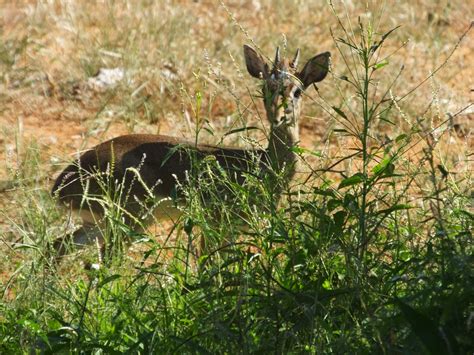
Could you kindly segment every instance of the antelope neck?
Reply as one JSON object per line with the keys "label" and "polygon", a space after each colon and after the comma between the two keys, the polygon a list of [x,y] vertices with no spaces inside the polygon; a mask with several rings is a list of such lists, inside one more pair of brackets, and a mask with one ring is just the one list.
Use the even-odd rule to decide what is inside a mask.
{"label": "antelope neck", "polygon": [[278,173],[285,169],[285,177],[289,182],[296,172],[296,165],[298,160],[297,155],[292,149],[298,142],[299,137],[298,127],[296,123],[294,126],[283,125],[279,127],[272,127],[269,139],[268,152],[272,167]]}

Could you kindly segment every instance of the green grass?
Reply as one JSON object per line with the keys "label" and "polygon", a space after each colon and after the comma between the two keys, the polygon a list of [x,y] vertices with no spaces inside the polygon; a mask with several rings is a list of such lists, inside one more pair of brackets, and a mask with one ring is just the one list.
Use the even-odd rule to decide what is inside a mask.
{"label": "green grass", "polygon": [[[384,15],[354,19],[348,9],[326,8],[333,23],[334,61],[331,84],[324,87],[332,93],[309,94],[307,106],[314,106],[336,124],[332,134],[343,148],[307,149],[296,147],[310,174],[285,190],[281,203],[276,207],[272,195],[275,179],[258,177],[258,170],[250,171],[245,187],[235,184],[211,160],[196,164],[184,189],[185,206],[180,221],[157,237],[149,231],[139,236],[120,224],[119,198],[105,201],[110,207],[104,234],[110,247],[106,266],[95,268],[99,256],[93,248],[69,255],[56,267],[51,256],[51,243],[70,228],[69,217],[59,210],[49,192],[49,184],[37,173],[44,166],[38,145],[21,142],[15,167],[7,170],[8,181],[14,181],[14,216],[7,213],[9,230],[1,235],[3,253],[0,313],[0,353],[246,353],[464,354],[473,352],[472,323],[474,308],[472,177],[467,154],[454,157],[448,145],[452,134],[446,125],[446,109],[439,101],[443,88],[437,76],[453,68],[446,58],[418,81],[430,86],[431,95],[419,103],[425,88],[402,83],[407,72],[418,77],[420,68],[406,66],[401,72],[392,49],[401,46],[403,31],[383,22]],[[154,122],[160,114],[179,102],[195,125],[188,128],[196,138],[214,140],[225,136],[213,128],[213,106],[232,101],[239,127],[248,123],[240,93],[224,76],[192,72],[189,62],[195,57],[181,57],[186,78],[176,87],[171,82],[164,102],[147,104],[146,90],[134,96],[126,85],[99,98],[95,119],[108,109],[118,113],[133,127],[143,121]],[[114,17],[99,38],[124,50],[123,64],[136,68],[143,77],[152,62],[136,63],[137,43],[130,41],[134,20],[124,25]],[[144,31],[152,39],[172,43],[185,32],[179,19],[187,10],[168,10],[174,17],[156,30],[150,22]],[[90,48],[81,62],[83,75],[90,76],[94,70],[103,66],[97,48]],[[21,41],[14,47],[8,42],[1,60],[11,68],[15,66],[10,57],[25,50]],[[135,240],[128,254],[114,248],[126,239]],[[276,2],[275,11],[285,18],[285,3]],[[450,39],[451,51],[465,43]],[[259,104],[250,104],[249,110],[256,114]],[[104,190],[111,183],[105,177]],[[293,8],[296,14],[305,9]]]}

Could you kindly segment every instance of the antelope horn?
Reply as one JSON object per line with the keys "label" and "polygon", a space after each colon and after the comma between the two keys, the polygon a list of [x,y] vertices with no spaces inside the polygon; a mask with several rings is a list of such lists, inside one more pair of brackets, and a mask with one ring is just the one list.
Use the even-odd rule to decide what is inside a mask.
{"label": "antelope horn", "polygon": [[278,46],[276,50],[275,59],[273,65],[273,69],[275,70],[280,62],[280,49]]}
{"label": "antelope horn", "polygon": [[295,71],[296,69],[297,68],[300,55],[300,49],[298,48],[297,50],[294,58],[290,65]]}

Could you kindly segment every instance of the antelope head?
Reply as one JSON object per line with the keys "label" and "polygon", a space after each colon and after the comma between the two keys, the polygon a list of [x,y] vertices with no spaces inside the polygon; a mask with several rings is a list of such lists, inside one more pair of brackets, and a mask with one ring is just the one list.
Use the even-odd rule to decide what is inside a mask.
{"label": "antelope head", "polygon": [[324,79],[328,73],[330,54],[329,52],[322,53],[312,58],[304,65],[303,69],[298,70],[298,63],[300,55],[300,50],[298,49],[293,59],[289,61],[281,57],[279,48],[277,48],[274,61],[271,68],[266,62],[255,50],[244,44],[244,53],[247,69],[252,76],[263,80],[263,98],[268,119],[272,129],[283,133],[286,129],[296,139],[295,144],[298,139],[298,123],[302,102],[302,93],[312,84],[318,82]]}

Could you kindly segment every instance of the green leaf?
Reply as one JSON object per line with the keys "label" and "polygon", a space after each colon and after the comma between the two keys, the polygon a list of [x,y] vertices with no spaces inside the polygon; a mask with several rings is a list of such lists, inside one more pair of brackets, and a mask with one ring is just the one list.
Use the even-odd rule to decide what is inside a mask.
{"label": "green leaf", "polygon": [[384,42],[387,37],[394,31],[401,26],[396,26],[398,27],[393,28],[383,35],[382,36],[381,40],[378,42],[374,42],[374,45],[371,46],[369,50],[370,53],[375,53],[378,48],[380,48]]}
{"label": "green leaf", "polygon": [[302,154],[306,151],[307,151],[306,149],[299,146],[293,146],[290,148],[290,152],[291,151],[297,154]]}
{"label": "green leaf", "polygon": [[327,209],[328,211],[332,211],[338,207],[342,204],[340,200],[336,199],[330,199],[327,203]]}
{"label": "green leaf", "polygon": [[347,193],[344,195],[344,199],[343,204],[346,209],[353,209],[354,206],[357,206],[357,200],[355,196],[349,193]]}
{"label": "green leaf", "polygon": [[333,111],[335,111],[342,117],[346,119],[347,119],[347,117],[345,113],[340,109],[334,106],[331,107],[335,110]]}
{"label": "green leaf", "polygon": [[474,221],[474,214],[466,210],[462,209],[454,209],[453,212],[457,215],[461,216],[462,215],[468,218],[472,221]]}
{"label": "green leaf", "polygon": [[401,134],[395,138],[395,142],[399,143],[400,142],[406,140],[407,140],[408,136],[407,134]]}
{"label": "green leaf", "polygon": [[102,287],[106,284],[111,282],[122,277],[120,276],[122,275],[116,274],[109,276],[102,280],[97,286],[97,288],[101,288]]}
{"label": "green leaf", "polygon": [[323,196],[334,197],[336,197],[335,192],[332,190],[327,189],[325,190],[317,188],[316,188],[313,190],[314,194],[315,194]]}
{"label": "green leaf", "polygon": [[338,189],[342,189],[342,188],[359,184],[364,181],[364,175],[361,173],[357,173],[352,176],[341,181],[341,182],[338,187]]}
{"label": "green leaf", "polygon": [[387,214],[387,215],[395,211],[403,210],[407,210],[413,208],[413,207],[407,204],[397,204],[386,209],[378,211],[377,214]]}
{"label": "green leaf", "polygon": [[369,53],[375,53],[375,52],[379,47],[381,43],[375,42],[376,43],[369,48]]}
{"label": "green leaf", "polygon": [[322,157],[323,156],[321,152],[319,151],[315,151],[298,146],[294,146],[290,148],[291,151],[297,154],[299,154],[301,155],[305,153],[308,154],[318,157]]}
{"label": "green leaf", "polygon": [[347,215],[348,214],[344,211],[339,211],[335,213],[333,217],[336,228],[337,226],[340,230],[344,226],[344,222]]}
{"label": "green leaf", "polygon": [[377,63],[372,66],[373,68],[373,70],[376,70],[380,69],[389,64],[389,61],[386,59],[382,61]]}
{"label": "green leaf", "polygon": [[385,156],[383,160],[372,169],[372,172],[376,175],[377,175],[384,171],[390,163],[391,161],[391,157],[389,156]]}
{"label": "green leaf", "polygon": [[411,259],[413,255],[411,251],[409,250],[401,250],[399,253],[399,257],[402,261],[407,262]]}
{"label": "green leaf", "polygon": [[400,27],[402,26],[400,25],[397,26],[387,32],[383,35],[382,36],[381,40],[379,44],[381,45],[390,34],[394,31]]}
{"label": "green leaf", "polygon": [[197,110],[198,111],[200,110],[202,102],[202,93],[198,91],[199,92],[196,92],[195,96],[196,100],[196,104]]}
{"label": "green leaf", "polygon": [[323,289],[328,290],[332,290],[332,286],[330,281],[329,280],[325,280],[322,284]]}
{"label": "green leaf", "polygon": [[214,134],[213,130],[207,127],[204,127],[202,128],[212,136],[214,136]]}
{"label": "green leaf", "polygon": [[361,50],[356,46],[348,42],[343,38],[340,37],[336,40],[354,49],[358,52]]}
{"label": "green leaf", "polygon": [[389,116],[385,115],[380,115],[379,118],[382,122],[385,122],[393,126],[395,126],[395,122],[387,118]]}
{"label": "green leaf", "polygon": [[16,243],[13,248],[16,250],[17,249],[26,249],[41,250],[37,247],[39,246],[28,244],[20,243]]}
{"label": "green leaf", "polygon": [[245,131],[256,130],[257,130],[261,129],[255,126],[249,126],[247,127],[243,127],[231,130],[230,131],[225,133],[224,136],[227,136],[238,133]]}
{"label": "green leaf", "polygon": [[395,166],[392,162],[393,161],[393,157],[386,155],[380,163],[373,167],[372,171],[374,175],[371,179],[373,180],[380,176],[394,176]]}
{"label": "green leaf", "polygon": [[396,298],[395,303],[399,308],[404,317],[410,325],[413,331],[418,337],[424,345],[430,354],[449,354],[451,349],[458,344],[452,344],[448,347],[444,340],[446,337],[440,332],[437,324],[429,318],[409,305]]}
{"label": "green leaf", "polygon": [[389,119],[389,114],[394,106],[393,103],[390,103],[389,105],[379,112],[378,117],[381,121],[389,123],[391,125],[395,126],[395,123]]}

